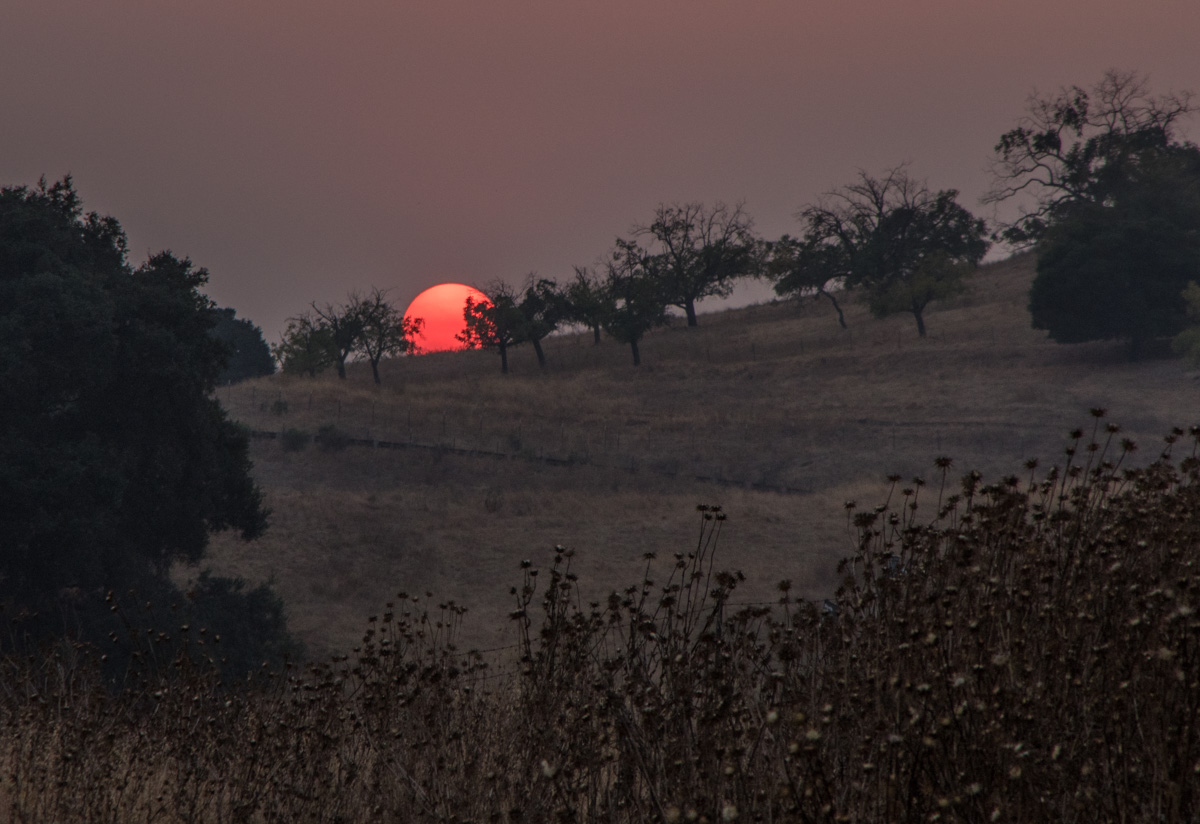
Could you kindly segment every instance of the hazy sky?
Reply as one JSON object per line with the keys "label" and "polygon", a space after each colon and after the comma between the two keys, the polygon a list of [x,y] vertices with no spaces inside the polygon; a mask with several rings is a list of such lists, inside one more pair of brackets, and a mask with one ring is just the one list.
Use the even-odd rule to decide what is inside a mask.
{"label": "hazy sky", "polygon": [[274,341],[287,315],[371,285],[390,288],[401,305],[435,282],[569,275],[573,264],[589,264],[662,202],[744,201],[760,232],[771,237],[796,229],[793,213],[824,190],[903,161],[932,187],[957,187],[972,210],[987,187],[990,147],[1018,119],[1030,91],[1094,83],[1110,67],[1146,72],[1155,90],[1200,89],[1200,2],[1192,0],[944,0],[730,0],[340,0],[17,0],[0,11],[0,184],[21,184],[72,173],[88,208],[117,216],[129,234],[135,263],[165,247],[211,269],[210,296],[258,323]]}

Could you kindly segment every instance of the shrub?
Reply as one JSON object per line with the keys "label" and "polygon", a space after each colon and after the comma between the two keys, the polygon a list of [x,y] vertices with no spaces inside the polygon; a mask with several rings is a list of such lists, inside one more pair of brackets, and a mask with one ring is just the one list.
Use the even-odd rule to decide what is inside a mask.
{"label": "shrub", "polygon": [[291,452],[296,452],[304,450],[312,439],[311,435],[306,431],[292,427],[283,430],[280,434],[279,439],[280,446],[284,451]]}
{"label": "shrub", "polygon": [[340,451],[350,444],[348,435],[333,424],[326,424],[319,427],[315,440],[320,444],[322,449],[328,451]]}

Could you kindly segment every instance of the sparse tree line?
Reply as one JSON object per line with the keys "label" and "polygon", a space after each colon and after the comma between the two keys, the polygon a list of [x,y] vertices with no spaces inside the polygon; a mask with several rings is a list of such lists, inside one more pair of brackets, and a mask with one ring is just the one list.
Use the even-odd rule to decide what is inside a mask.
{"label": "sparse tree line", "polygon": [[359,355],[370,364],[374,382],[380,385],[379,363],[384,358],[417,351],[415,340],[422,326],[422,320],[406,318],[400,310],[389,301],[386,291],[373,286],[366,295],[352,292],[344,303],[319,305],[314,302],[308,311],[289,319],[281,341],[271,349],[284,372],[313,376],[332,365],[340,378],[346,379],[346,362],[353,355]]}
{"label": "sparse tree line", "polygon": [[[901,165],[874,176],[866,172],[797,211],[801,231],[771,241],[758,236],[742,205],[660,204],[649,223],[637,225],[592,266],[578,267],[564,283],[530,274],[520,288],[498,279],[481,288],[489,300],[466,304],[464,346],[496,350],[506,373],[510,349],[528,342],[545,368],[544,338],[569,324],[589,329],[598,345],[602,331],[630,349],[634,365],[641,363],[639,345],[646,333],[669,322],[672,308],[682,311],[689,327],[698,325],[696,305],[707,297],[728,297],[739,278],[767,278],[781,298],[827,300],[845,328],[844,299],[852,295],[865,301],[874,317],[911,313],[919,336],[926,337],[925,311],[931,303],[963,292],[966,280],[996,240],[1037,251],[1038,263],[1029,301],[1033,325],[1061,343],[1113,339],[1127,340],[1136,359],[1151,341],[1174,336],[1175,350],[1200,364],[1200,180],[1200,148],[1178,137],[1178,121],[1195,111],[1190,94],[1153,95],[1138,74],[1109,71],[1090,91],[1075,86],[1050,96],[1033,96],[1018,126],[1002,135],[993,152],[993,186],[983,203],[1021,202],[1019,217],[990,227],[959,203],[956,189],[932,190]],[[358,350],[376,367],[379,356],[412,350],[411,340],[398,333],[391,344],[370,354],[355,328],[342,329],[342,317],[356,318],[356,299],[345,306],[320,308],[292,320],[276,353],[286,369],[311,374],[333,363],[344,377],[345,357]]]}

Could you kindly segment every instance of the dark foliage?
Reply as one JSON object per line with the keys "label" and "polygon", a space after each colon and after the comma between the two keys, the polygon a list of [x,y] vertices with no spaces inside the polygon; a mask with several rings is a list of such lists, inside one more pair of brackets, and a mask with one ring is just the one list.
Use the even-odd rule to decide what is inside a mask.
{"label": "dark foliage", "polygon": [[209,334],[226,345],[228,352],[228,361],[218,377],[218,382],[225,385],[251,378],[272,375],[275,370],[275,361],[260,328],[247,319],[236,317],[236,311],[231,308],[216,309],[216,322]]}
{"label": "dark foliage", "polygon": [[1012,244],[1027,245],[1039,241],[1051,226],[1068,217],[1079,204],[1107,205],[1115,192],[1125,188],[1144,158],[1181,145],[1176,136],[1177,123],[1195,110],[1190,93],[1155,95],[1149,91],[1146,80],[1135,73],[1109,70],[1090,91],[1074,85],[1052,96],[1031,96],[1026,113],[1017,126],[1004,134],[995,147],[994,186],[984,200],[991,203],[1031,199],[1032,205],[1025,203],[1019,218],[1003,226],[1001,236]]}
{"label": "dark foliage", "polygon": [[961,280],[981,261],[989,246],[984,222],[957,203],[957,190],[932,191],[908,175],[904,167],[896,167],[879,178],[861,172],[858,181],[828,193],[820,202],[799,212],[806,229],[802,241],[785,237],[773,247],[774,255],[768,270],[776,277],[776,291],[781,294],[828,293],[831,285],[864,288],[872,313],[879,317],[898,312],[912,313],[920,336],[925,337],[924,311],[932,300],[947,297],[960,288]]}
{"label": "dark foliage", "polygon": [[700,203],[660,205],[651,224],[636,230],[638,235],[647,239],[652,246],[645,262],[658,280],[661,293],[668,304],[684,310],[688,326],[698,326],[695,304],[706,297],[728,297],[735,281],[756,271],[758,245],[753,234],[752,221],[739,204],[731,208],[721,202],[710,208]]}
{"label": "dark foliage", "polygon": [[85,614],[111,590],[171,591],[167,575],[173,563],[200,561],[211,532],[234,528],[247,540],[261,534],[267,523],[261,493],[250,478],[247,440],[211,395],[225,362],[226,347],[211,334],[219,314],[201,291],[208,273],[165,251],[135,269],[127,263],[125,237],[116,219],[84,212],[69,177],[55,184],[0,189],[0,502],[0,603],[11,610],[41,617],[26,624],[30,631],[56,632],[76,605]]}
{"label": "dark foliage", "polygon": [[663,292],[663,284],[654,271],[651,256],[632,241],[618,239],[616,246],[607,263],[607,275],[603,290],[608,304],[603,317],[603,328],[618,342],[630,345],[634,366],[641,364],[639,342],[649,330],[666,324],[670,320],[667,311],[668,302]]}
{"label": "dark foliage", "polygon": [[468,349],[495,349],[500,356],[503,375],[508,373],[508,349],[524,340],[525,316],[518,305],[519,299],[512,287],[503,281],[497,280],[484,287],[483,291],[488,299],[477,301],[468,296],[464,308],[465,329],[457,337]]}
{"label": "dark foliage", "polygon": [[1103,203],[1083,199],[1057,206],[1055,220],[1044,233],[1038,249],[1038,273],[1032,285],[1029,304],[1034,328],[1046,329],[1054,340],[1064,343],[1109,339],[1128,340],[1132,358],[1137,358],[1150,340],[1179,333],[1187,324],[1186,304],[1181,295],[1188,283],[1200,279],[1200,149],[1190,145],[1151,150],[1126,165],[1123,179],[1109,183]]}

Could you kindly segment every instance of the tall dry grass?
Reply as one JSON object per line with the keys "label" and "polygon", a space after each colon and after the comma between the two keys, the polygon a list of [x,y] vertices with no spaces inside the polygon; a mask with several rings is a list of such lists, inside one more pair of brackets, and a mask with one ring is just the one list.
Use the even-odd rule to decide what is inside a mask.
{"label": "tall dry grass", "polygon": [[[958,480],[951,460],[937,459],[923,478],[895,478],[886,502],[843,507],[857,545],[835,595],[825,605],[801,599],[782,581],[771,603],[735,608],[743,577],[721,559],[725,511],[701,506],[691,540],[669,556],[645,558],[639,580],[598,599],[583,595],[572,549],[554,548],[547,563],[521,562],[508,595],[512,650],[491,657],[458,649],[463,609],[401,595],[373,618],[352,653],[228,689],[181,657],[171,666],[134,669],[118,693],[106,688],[86,662],[91,651],[59,646],[44,658],[4,659],[0,707],[5,729],[0,764],[8,816],[15,821],[478,821],[1195,821],[1200,812],[1200,430],[1174,431],[1154,459],[1133,467],[1134,445],[1097,410],[1091,432],[1077,432],[1059,462],[987,481],[974,470]],[[165,627],[137,635],[151,643],[182,628]]]}

